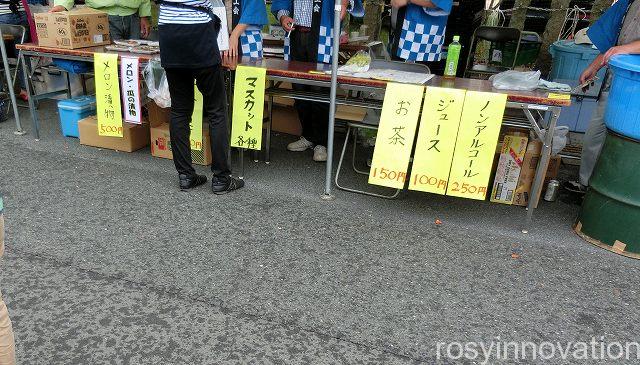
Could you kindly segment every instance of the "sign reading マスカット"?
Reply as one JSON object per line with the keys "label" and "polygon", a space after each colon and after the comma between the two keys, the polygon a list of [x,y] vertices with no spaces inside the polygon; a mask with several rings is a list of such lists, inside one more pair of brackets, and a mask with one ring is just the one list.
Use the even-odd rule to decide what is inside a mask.
{"label": "sign reading \u30de\u30b9\u30ab\u30c3\u30c8", "polygon": [[231,146],[234,147],[258,150],[261,150],[265,87],[266,79],[266,69],[257,67],[238,66],[236,70],[234,91],[232,121],[231,140]]}
{"label": "sign reading \u30de\u30b9\u30ab\u30c3\u30c8", "polygon": [[120,68],[122,91],[122,102],[124,106],[124,120],[130,123],[141,124],[142,122],[141,113],[139,81],[139,59],[134,57],[121,57]]}
{"label": "sign reading \u30de\u30b9\u30ab\u30c3\u30c8", "polygon": [[407,176],[407,172],[414,140],[421,105],[424,92],[424,86],[404,84],[388,83],[386,89],[371,167],[368,182],[372,184],[399,189],[403,189]]}
{"label": "sign reading \u30de\u30b9\u30ab\u30c3\u30c8", "polygon": [[98,124],[98,134],[102,136],[123,137],[123,123],[121,111],[119,79],[118,76],[118,54],[112,54],[94,53],[94,69],[96,89],[97,116]]}

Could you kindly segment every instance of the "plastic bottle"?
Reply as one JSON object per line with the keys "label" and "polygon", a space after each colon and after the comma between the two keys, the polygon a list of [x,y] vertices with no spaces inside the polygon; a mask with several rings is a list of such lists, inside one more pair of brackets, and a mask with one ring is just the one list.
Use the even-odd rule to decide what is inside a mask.
{"label": "plastic bottle", "polygon": [[448,46],[447,53],[446,65],[445,67],[444,76],[448,78],[455,78],[456,76],[457,68],[461,49],[461,45],[459,42],[460,37],[457,35],[453,37],[453,42]]}

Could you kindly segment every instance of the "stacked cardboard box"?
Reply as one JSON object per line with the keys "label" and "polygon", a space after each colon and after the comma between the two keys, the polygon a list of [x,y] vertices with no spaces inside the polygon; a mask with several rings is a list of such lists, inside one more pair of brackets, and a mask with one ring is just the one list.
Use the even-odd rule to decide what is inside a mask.
{"label": "stacked cardboard box", "polygon": [[97,116],[91,116],[78,121],[80,143],[84,145],[127,152],[133,152],[149,145],[149,124],[145,121],[140,125],[127,123],[123,123],[123,137],[119,137],[99,136],[98,131]]}
{"label": "stacked cardboard box", "polygon": [[109,32],[109,21],[107,13],[88,8],[74,9],[76,10],[52,13],[40,13],[34,14],[39,45],[47,47],[70,49],[89,47],[103,45],[107,45],[111,43]]}

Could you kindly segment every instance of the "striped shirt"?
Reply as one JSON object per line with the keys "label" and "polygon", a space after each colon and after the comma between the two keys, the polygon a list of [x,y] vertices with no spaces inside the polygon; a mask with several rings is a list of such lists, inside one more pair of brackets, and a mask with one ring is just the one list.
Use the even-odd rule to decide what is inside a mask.
{"label": "striped shirt", "polygon": [[[202,11],[175,7],[162,3],[160,6],[159,25],[166,24],[198,24],[207,23],[212,20],[210,15]],[[213,7],[210,0],[164,0],[165,2],[180,3],[185,5],[206,8],[212,9]]]}
{"label": "striped shirt", "polygon": [[[10,8],[10,6],[8,2],[7,3],[3,2],[4,3],[0,3],[0,15],[11,14],[12,12]],[[19,12],[23,12],[25,11],[22,5],[21,0],[18,5],[18,10]]]}
{"label": "striped shirt", "polygon": [[[300,26],[307,27],[311,27],[312,23],[313,4],[313,0],[293,0],[293,11],[294,15],[293,17],[295,24]],[[281,10],[277,13],[278,21],[283,16],[292,16],[288,10]]]}

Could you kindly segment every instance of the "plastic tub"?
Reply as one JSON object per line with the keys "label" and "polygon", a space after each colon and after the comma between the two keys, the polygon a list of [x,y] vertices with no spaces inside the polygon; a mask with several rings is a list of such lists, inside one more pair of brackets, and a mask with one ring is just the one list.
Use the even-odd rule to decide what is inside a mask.
{"label": "plastic tub", "polygon": [[613,78],[604,117],[605,123],[609,129],[622,135],[638,140],[640,140],[640,55],[620,55],[612,57],[609,63],[610,68],[613,73]]}
{"label": "plastic tub", "polygon": [[76,98],[63,100],[58,102],[59,115],[62,134],[67,137],[79,137],[78,121],[92,115],[96,115],[96,98],[92,96],[85,96]]}
{"label": "plastic tub", "polygon": [[[561,40],[553,43],[550,47],[549,51],[553,57],[552,69],[549,78],[550,80],[563,79],[575,80],[579,79],[580,75],[587,66],[598,56],[599,52],[597,49],[593,49],[590,45],[577,44],[572,40]],[[604,78],[605,70],[604,68],[597,74],[601,81]]]}

